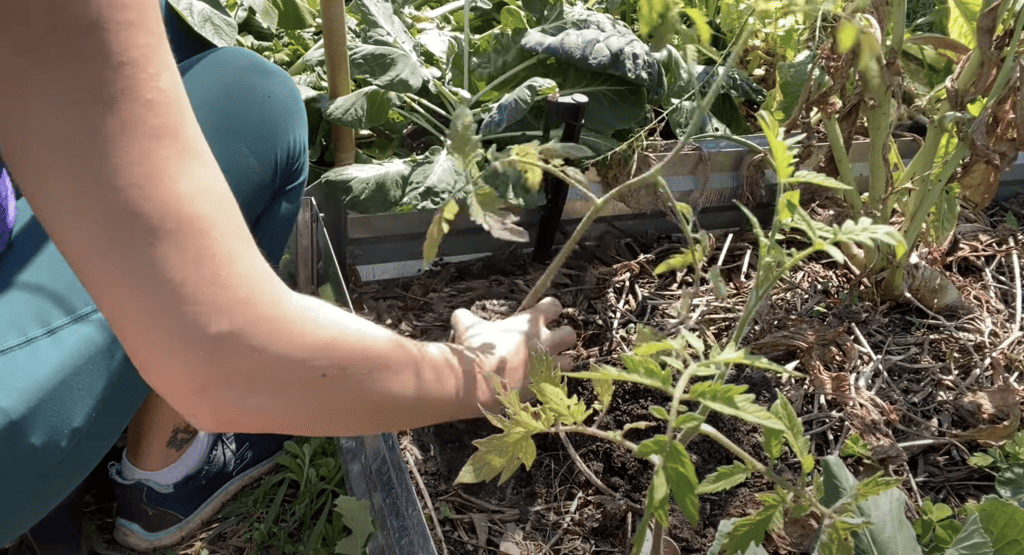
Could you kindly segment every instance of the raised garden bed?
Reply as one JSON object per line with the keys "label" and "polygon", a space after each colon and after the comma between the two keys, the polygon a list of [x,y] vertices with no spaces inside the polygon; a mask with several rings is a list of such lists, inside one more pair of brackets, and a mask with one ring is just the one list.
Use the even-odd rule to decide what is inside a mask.
{"label": "raised garden bed", "polygon": [[[969,301],[970,314],[944,322],[915,307],[864,304],[854,275],[832,264],[812,262],[780,286],[749,337],[749,347],[782,363],[792,363],[810,379],[785,381],[755,370],[734,371],[729,382],[747,384],[759,403],[769,406],[779,390],[792,402],[811,437],[815,456],[838,454],[850,433],[858,433],[878,461],[902,478],[909,497],[919,504],[925,497],[956,507],[991,490],[991,475],[966,463],[971,453],[982,450],[970,436],[997,417],[971,404],[970,391],[991,392],[996,384],[977,372],[985,357],[998,352],[1012,377],[1024,355],[1013,313],[1015,299],[1013,241],[1020,241],[1019,233],[1002,225],[1005,214],[1022,210],[1018,198],[992,208],[978,221],[961,223],[955,248],[942,260]],[[453,487],[454,478],[473,451],[471,441],[496,432],[482,419],[411,431],[398,437],[403,459],[416,460],[410,483],[423,479],[431,507],[420,493],[424,514],[437,514],[446,545],[435,544],[436,553],[500,552],[501,545],[517,545],[522,553],[626,553],[651,474],[649,465],[602,441],[569,435],[574,451],[610,492],[589,481],[556,435],[538,439],[538,457],[530,471],[520,471],[507,482]],[[610,361],[631,343],[635,324],[642,322],[665,331],[673,329],[673,304],[681,294],[676,276],[653,277],[651,269],[681,246],[666,237],[605,237],[575,255],[563,277],[552,290],[567,309],[562,320],[581,332],[575,358],[578,366]],[[430,340],[447,339],[449,313],[464,306],[487,318],[508,315],[538,275],[521,251],[484,259],[443,266],[414,279],[354,286],[358,312],[410,336]],[[747,515],[759,506],[755,494],[772,488],[766,480],[755,477],[731,492],[702,497],[700,526],[692,527],[673,509],[669,534],[685,553],[706,553],[721,519]],[[750,248],[742,235],[720,233],[712,260],[720,260],[729,291],[726,301],[716,301],[705,287],[701,331],[710,338],[727,334],[750,283]],[[666,400],[639,388],[620,386],[605,421],[609,428],[649,418],[647,407]],[[796,520],[765,544],[770,553],[804,552],[813,538],[814,528]],[[714,443],[697,439],[690,448],[699,479],[733,458]],[[753,426],[720,418],[714,425],[751,453],[760,453],[760,439]],[[574,384],[569,391],[589,400],[589,384]],[[850,458],[852,469],[875,469],[864,459]],[[852,399],[831,385],[853,383]],[[643,439],[644,431],[633,431],[633,440]]]}

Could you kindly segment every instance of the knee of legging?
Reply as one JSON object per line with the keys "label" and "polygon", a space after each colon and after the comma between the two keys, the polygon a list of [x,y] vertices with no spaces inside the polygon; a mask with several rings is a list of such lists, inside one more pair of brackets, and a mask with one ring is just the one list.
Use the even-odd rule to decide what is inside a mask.
{"label": "knee of legging", "polygon": [[240,109],[248,111],[247,117],[241,116],[244,121],[259,122],[248,139],[261,146],[264,152],[271,151],[275,154],[279,186],[292,187],[303,185],[308,171],[308,127],[306,111],[296,84],[287,72],[254,52],[238,47],[222,47],[217,54],[224,58],[226,69],[235,75],[234,85],[238,91],[245,91],[246,100]]}

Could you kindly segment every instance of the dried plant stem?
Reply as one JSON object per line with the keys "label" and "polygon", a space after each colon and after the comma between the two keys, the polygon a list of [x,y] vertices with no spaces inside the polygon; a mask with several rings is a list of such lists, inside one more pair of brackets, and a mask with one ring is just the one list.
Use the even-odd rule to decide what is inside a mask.
{"label": "dried plant stem", "polygon": [[429,492],[418,471],[414,460],[411,454],[406,451],[405,456],[408,467],[412,473],[417,484],[423,496],[423,500],[427,507],[433,523],[436,529],[436,533],[442,549],[442,555],[447,555],[448,552],[444,537],[443,530],[440,524],[430,496]]}
{"label": "dried plant stem", "polygon": [[[564,431],[559,431],[558,434],[562,442],[573,461],[584,476],[596,487],[604,494],[616,499],[621,497],[602,482],[584,463],[572,445]],[[638,505],[630,501],[622,499],[630,509],[639,514],[643,514],[644,509]]]}

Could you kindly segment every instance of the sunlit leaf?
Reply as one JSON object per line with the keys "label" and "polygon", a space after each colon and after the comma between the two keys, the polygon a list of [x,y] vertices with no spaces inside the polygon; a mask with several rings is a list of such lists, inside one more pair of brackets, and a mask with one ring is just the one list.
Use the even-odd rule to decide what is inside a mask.
{"label": "sunlit leaf", "polygon": [[441,241],[450,228],[450,222],[454,219],[458,212],[459,208],[458,203],[453,199],[447,202],[444,206],[437,210],[426,233],[423,250],[424,264],[429,265],[437,256]]}
{"label": "sunlit leaf", "polygon": [[696,493],[700,495],[725,491],[738,485],[747,479],[752,472],[751,468],[740,462],[735,462],[731,465],[727,466],[721,466],[715,471],[707,476],[697,487]]}
{"label": "sunlit leaf", "polygon": [[667,479],[674,499],[677,505],[693,526],[697,526],[699,521],[699,509],[697,492],[698,483],[694,466],[688,453],[683,445],[676,441],[669,441],[664,457],[664,466]]}
{"label": "sunlit leaf", "polygon": [[766,409],[756,403],[752,394],[745,393],[747,385],[722,384],[709,381],[694,383],[686,396],[690,400],[699,402],[718,412],[769,428],[785,431],[785,425]]}

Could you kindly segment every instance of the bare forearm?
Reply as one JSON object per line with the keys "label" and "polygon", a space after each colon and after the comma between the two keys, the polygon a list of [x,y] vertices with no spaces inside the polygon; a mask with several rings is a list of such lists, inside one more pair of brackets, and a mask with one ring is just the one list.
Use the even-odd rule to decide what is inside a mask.
{"label": "bare forearm", "polygon": [[415,342],[314,298],[295,294],[266,320],[240,330],[240,334],[220,340],[221,348],[212,353],[207,392],[203,393],[211,412],[196,419],[213,431],[254,431],[316,436],[348,436],[411,428],[478,415],[478,403],[489,387],[476,356],[454,345]]}

